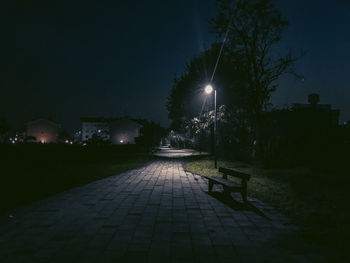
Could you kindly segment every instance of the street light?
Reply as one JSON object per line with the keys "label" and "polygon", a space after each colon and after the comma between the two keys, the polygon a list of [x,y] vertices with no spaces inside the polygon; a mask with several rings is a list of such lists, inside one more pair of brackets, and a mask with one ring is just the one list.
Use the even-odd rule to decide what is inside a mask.
{"label": "street light", "polygon": [[213,133],[214,142],[213,146],[214,162],[215,168],[217,168],[217,164],[216,147],[216,136],[217,116],[216,98],[217,93],[216,89],[213,88],[212,85],[208,84],[205,88],[205,92],[208,94],[211,94],[214,90],[214,135]]}
{"label": "street light", "polygon": [[205,87],[205,91],[207,94],[211,94],[213,90],[213,87],[209,84]]}

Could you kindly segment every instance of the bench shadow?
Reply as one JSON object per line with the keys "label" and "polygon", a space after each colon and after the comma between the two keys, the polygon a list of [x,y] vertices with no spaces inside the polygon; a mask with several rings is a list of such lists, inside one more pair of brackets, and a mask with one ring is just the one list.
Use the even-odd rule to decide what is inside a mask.
{"label": "bench shadow", "polygon": [[236,200],[230,195],[226,195],[222,192],[216,191],[209,192],[205,191],[205,193],[216,199],[227,206],[234,210],[239,211],[252,211],[256,213],[256,214],[265,218],[271,221],[271,219],[267,216],[260,210],[250,202],[249,201],[246,203],[240,202]]}

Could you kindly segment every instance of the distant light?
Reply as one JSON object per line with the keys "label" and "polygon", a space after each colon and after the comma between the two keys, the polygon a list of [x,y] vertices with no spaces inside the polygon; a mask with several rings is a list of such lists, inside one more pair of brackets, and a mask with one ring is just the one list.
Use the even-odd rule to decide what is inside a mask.
{"label": "distant light", "polygon": [[13,139],[12,143],[14,144],[15,142]]}
{"label": "distant light", "polygon": [[121,140],[120,139],[120,143],[123,143],[125,141]]}
{"label": "distant light", "polygon": [[18,138],[16,136],[15,140],[16,142]]}
{"label": "distant light", "polygon": [[70,142],[67,140],[65,140],[66,145],[68,143]]}
{"label": "distant light", "polygon": [[98,133],[101,133],[101,130],[99,128]]}
{"label": "distant light", "polygon": [[73,143],[71,140],[70,144],[72,145]]}
{"label": "distant light", "polygon": [[87,143],[83,143],[82,146],[87,146]]}
{"label": "distant light", "polygon": [[43,140],[39,141],[43,144],[45,143],[45,140]]}
{"label": "distant light", "polygon": [[210,85],[207,85],[205,88],[205,92],[208,94],[212,93],[213,89],[214,88]]}

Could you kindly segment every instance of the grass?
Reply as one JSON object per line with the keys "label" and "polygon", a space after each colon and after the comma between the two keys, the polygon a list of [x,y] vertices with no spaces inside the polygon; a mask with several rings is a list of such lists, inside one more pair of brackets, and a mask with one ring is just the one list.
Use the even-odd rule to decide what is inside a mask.
{"label": "grass", "polygon": [[148,161],[150,157],[144,150],[132,145],[119,147],[105,146],[96,147],[91,146],[87,147],[59,145],[1,145],[0,150],[0,213],[31,202],[45,198],[68,189],[123,172],[136,167]]}
{"label": "grass", "polygon": [[[343,255],[347,256],[348,238],[350,235],[350,214],[348,203],[350,199],[349,189],[350,181],[349,173],[342,171],[333,172],[319,171],[315,171],[305,168],[283,169],[259,169],[240,162],[230,161],[218,161],[218,167],[235,167],[240,170],[248,172],[252,175],[251,179],[248,183],[248,195],[254,197],[272,205],[275,209],[285,214],[291,218],[295,224],[300,226],[300,236],[305,240],[323,247],[332,249]],[[213,160],[205,159],[188,159],[186,163],[187,170],[197,174],[211,176],[221,176],[213,166]]]}

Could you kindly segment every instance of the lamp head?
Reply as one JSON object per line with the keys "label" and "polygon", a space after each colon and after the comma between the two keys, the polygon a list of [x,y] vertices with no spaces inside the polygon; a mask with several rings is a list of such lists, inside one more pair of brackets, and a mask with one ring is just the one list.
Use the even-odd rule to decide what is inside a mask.
{"label": "lamp head", "polygon": [[208,94],[212,93],[213,92],[213,88],[209,83],[205,88],[205,92]]}

